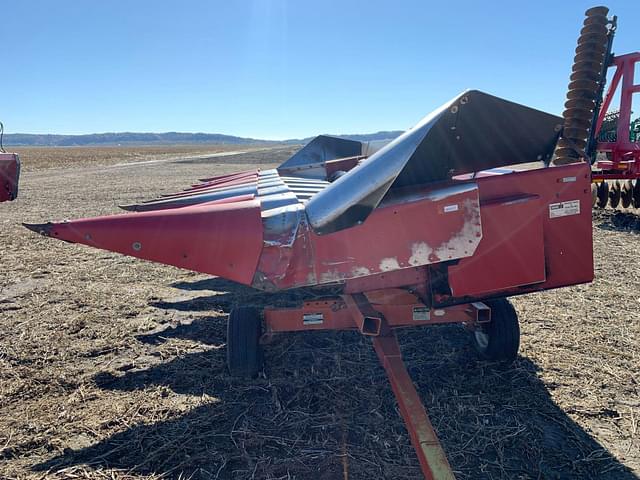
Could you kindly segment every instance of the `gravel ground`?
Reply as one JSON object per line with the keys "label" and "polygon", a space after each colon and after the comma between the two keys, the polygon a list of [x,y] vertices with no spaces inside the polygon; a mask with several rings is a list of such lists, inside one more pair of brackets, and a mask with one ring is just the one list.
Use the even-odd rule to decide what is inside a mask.
{"label": "gravel ground", "polygon": [[[215,158],[200,148],[163,154],[156,151],[102,153],[75,151],[73,163],[65,162],[63,150],[36,149],[22,152],[25,169],[17,202],[0,204],[0,454],[0,478],[333,479],[418,479],[421,472],[389,386],[368,340],[353,332],[305,333],[279,337],[267,350],[265,372],[253,382],[231,379],[224,368],[226,318],[231,306],[239,301],[261,303],[265,296],[223,280],[40,237],[20,227],[18,223],[115,213],[118,205],[181,189],[199,177],[276,164],[293,152],[291,146]],[[478,361],[464,331],[456,325],[402,331],[400,339],[406,362],[458,479],[633,479],[640,475],[640,218],[637,212],[594,212],[594,236],[597,280],[592,284],[514,298],[522,325],[521,355],[511,367]],[[172,160],[177,154],[191,157],[180,161]]]}

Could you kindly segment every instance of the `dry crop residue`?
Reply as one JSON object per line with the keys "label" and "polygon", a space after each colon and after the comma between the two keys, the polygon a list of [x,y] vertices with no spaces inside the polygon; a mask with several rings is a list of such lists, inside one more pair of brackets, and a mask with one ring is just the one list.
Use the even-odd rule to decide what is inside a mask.
{"label": "dry crop residue", "polygon": [[[113,166],[130,160],[136,151],[85,152],[98,158],[69,165],[45,149],[23,151],[24,172],[19,201],[0,206],[0,478],[43,478],[343,479],[416,479],[421,472],[389,386],[368,340],[352,332],[309,333],[283,336],[267,349],[265,375],[254,381],[232,380],[225,371],[225,319],[232,305],[284,299],[254,292],[222,280],[36,236],[18,224],[117,212],[117,203],[129,203],[184,188],[198,178],[280,163],[292,150],[290,146],[226,157],[207,157],[207,152],[138,152],[142,160],[170,159],[131,167]],[[402,331],[400,340],[409,369],[459,479],[498,479],[577,478],[633,479],[640,473],[640,386],[640,224],[638,213],[614,213],[608,210],[595,215],[594,228],[597,281],[593,284],[515,298],[522,325],[522,354],[513,366],[496,366],[477,360],[463,330],[455,325]],[[186,161],[170,161],[172,154],[192,157]]]}

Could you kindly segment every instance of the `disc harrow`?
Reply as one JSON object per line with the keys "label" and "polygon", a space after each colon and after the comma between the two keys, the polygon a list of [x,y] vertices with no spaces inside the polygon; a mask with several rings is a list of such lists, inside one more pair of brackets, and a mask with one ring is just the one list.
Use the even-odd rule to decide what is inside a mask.
{"label": "disc harrow", "polygon": [[603,209],[608,206],[614,209],[620,208],[623,209],[640,209],[640,179],[630,180],[632,179],[622,180],[617,179],[612,181],[597,181],[592,184],[592,206]]}

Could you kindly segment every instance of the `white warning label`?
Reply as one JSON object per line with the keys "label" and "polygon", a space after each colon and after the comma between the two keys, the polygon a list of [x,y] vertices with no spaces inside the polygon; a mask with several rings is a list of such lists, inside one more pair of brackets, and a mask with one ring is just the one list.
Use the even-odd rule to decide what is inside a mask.
{"label": "white warning label", "polygon": [[306,325],[315,325],[322,324],[323,322],[323,314],[321,313],[306,313],[304,314],[303,315],[303,324]]}
{"label": "white warning label", "polygon": [[430,319],[430,311],[428,307],[413,307],[413,320],[416,321],[429,321]]}
{"label": "white warning label", "polygon": [[567,216],[576,215],[580,213],[580,200],[571,200],[571,201],[549,204],[549,217],[554,218]]}

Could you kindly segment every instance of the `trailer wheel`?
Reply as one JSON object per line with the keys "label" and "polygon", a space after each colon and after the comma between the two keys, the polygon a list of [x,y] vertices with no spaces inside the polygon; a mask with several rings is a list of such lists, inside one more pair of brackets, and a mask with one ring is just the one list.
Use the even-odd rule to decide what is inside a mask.
{"label": "trailer wheel", "polygon": [[594,183],[592,183],[591,186],[592,204],[592,208],[594,208],[596,204],[598,197],[598,185]]}
{"label": "trailer wheel", "polygon": [[491,321],[487,324],[480,325],[479,328],[472,332],[472,341],[476,350],[483,359],[494,361],[512,361],[516,359],[519,347],[520,339],[520,332],[517,314],[511,303],[505,298],[498,298],[500,299],[489,300],[485,302],[491,309]]}
{"label": "trailer wheel", "polygon": [[227,363],[230,374],[235,377],[240,377],[247,378],[256,376],[262,367],[263,359],[262,348],[259,342],[261,334],[261,319],[259,310],[256,308],[243,306],[232,309],[229,316],[227,328]]}

